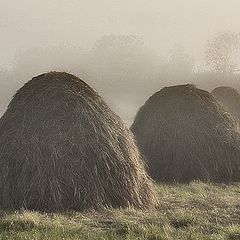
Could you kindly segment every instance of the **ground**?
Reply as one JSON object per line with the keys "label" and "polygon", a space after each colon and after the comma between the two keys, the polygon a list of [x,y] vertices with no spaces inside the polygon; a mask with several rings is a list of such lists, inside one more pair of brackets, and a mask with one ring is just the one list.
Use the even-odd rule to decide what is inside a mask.
{"label": "ground", "polygon": [[182,239],[193,240],[213,240],[217,239],[236,240],[240,240],[240,184],[235,184],[227,185],[221,184],[217,185],[194,182],[188,185],[159,185],[158,187],[160,204],[158,209],[149,211],[142,211],[131,209],[106,209],[96,212],[92,211],[83,213],[47,214],[25,211],[10,213],[0,212],[0,240],[7,239],[14,240],[29,239],[33,240],[36,239],[42,240],[51,239],[73,239],[94,240],[99,239],[103,240],[107,239],[152,240],[177,240]]}

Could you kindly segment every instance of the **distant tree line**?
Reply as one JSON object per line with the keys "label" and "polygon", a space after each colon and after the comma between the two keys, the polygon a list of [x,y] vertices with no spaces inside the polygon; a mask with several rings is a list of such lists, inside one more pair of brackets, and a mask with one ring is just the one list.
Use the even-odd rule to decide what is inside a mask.
{"label": "distant tree line", "polygon": [[10,98],[20,86],[34,76],[51,70],[66,71],[79,76],[100,92],[115,111],[119,113],[123,118],[128,120],[133,118],[136,110],[148,97],[158,90],[165,86],[186,83],[195,83],[200,87],[210,90],[219,83],[236,87],[240,89],[238,85],[239,71],[239,54],[240,42],[238,33],[225,32],[217,34],[207,42],[205,51],[206,65],[205,71],[200,71],[196,66],[196,60],[184,47],[178,44],[173,45],[170,50],[168,56],[163,56],[145,46],[142,38],[134,35],[106,35],[97,40],[92,49],[87,51],[73,46],[64,46],[49,47],[46,49],[31,49],[25,52],[19,53],[16,57],[11,71],[0,71],[1,83],[0,111],[5,107]]}

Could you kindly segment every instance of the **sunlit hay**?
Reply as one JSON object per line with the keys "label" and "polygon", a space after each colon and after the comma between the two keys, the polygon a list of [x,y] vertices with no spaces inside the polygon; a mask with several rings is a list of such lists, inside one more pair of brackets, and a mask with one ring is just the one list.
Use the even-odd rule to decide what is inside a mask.
{"label": "sunlit hay", "polygon": [[240,119],[240,95],[238,91],[234,88],[226,86],[221,86],[223,87],[219,87],[215,88],[212,92],[212,95],[222,104],[225,109],[235,117],[238,122]]}
{"label": "sunlit hay", "polygon": [[166,87],[149,98],[146,102],[140,109],[131,128],[136,138],[139,147],[145,157],[150,169],[151,176],[157,181],[176,182],[188,182],[195,180],[222,182],[238,181],[240,178],[240,137],[239,133],[236,129],[236,123],[230,114],[226,112],[211,94],[192,85],[188,84],[178,86]]}
{"label": "sunlit hay", "polygon": [[120,118],[113,113],[99,95],[85,83],[75,76],[66,73],[56,72],[52,72],[35,77],[24,85],[16,94],[9,105],[7,110],[0,122],[0,209],[18,209],[23,208],[44,211],[52,211],[98,209],[100,207],[125,207],[134,206],[138,208],[146,208],[154,206],[156,202],[154,186],[145,171],[144,164],[135,145],[132,134],[124,125]]}

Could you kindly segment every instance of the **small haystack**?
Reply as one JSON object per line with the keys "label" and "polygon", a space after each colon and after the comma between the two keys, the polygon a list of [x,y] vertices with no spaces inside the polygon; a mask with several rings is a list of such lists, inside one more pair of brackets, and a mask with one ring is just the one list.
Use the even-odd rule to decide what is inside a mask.
{"label": "small haystack", "polygon": [[113,113],[99,95],[85,83],[75,76],[66,73],[56,72],[52,72],[35,77],[17,92],[0,122],[0,209],[18,209],[23,208],[44,211],[54,211],[96,209],[103,206],[110,207],[124,207],[133,206],[141,208],[153,207],[156,202],[154,188],[152,183],[145,171],[143,162],[135,145],[132,134],[124,125],[118,116]]}
{"label": "small haystack", "polygon": [[135,136],[139,146],[148,163],[152,177],[158,181],[175,182],[188,182],[195,180],[221,182],[238,181],[240,178],[240,136],[236,129],[236,123],[231,116],[220,105],[211,94],[192,85],[188,84],[178,86],[166,87],[149,98],[146,102],[140,109],[131,128]]}
{"label": "small haystack", "polygon": [[212,92],[212,95],[222,104],[225,109],[235,117],[238,122],[240,119],[240,95],[238,91],[234,88],[226,86],[221,86],[223,87],[219,87],[215,88]]}

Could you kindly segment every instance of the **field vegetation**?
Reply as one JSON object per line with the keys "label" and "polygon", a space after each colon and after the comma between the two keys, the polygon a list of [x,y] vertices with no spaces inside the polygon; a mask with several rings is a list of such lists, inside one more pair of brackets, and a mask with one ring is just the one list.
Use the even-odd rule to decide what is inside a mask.
{"label": "field vegetation", "polygon": [[201,240],[240,240],[240,184],[233,184],[229,185],[221,184],[208,184],[200,182],[193,182],[188,185],[158,185],[159,205],[157,209],[149,211],[142,211],[135,209],[103,209],[99,211],[77,212],[69,212],[56,214],[49,214],[22,210],[18,212],[1,212],[0,229],[0,240],[8,239],[12,240],[31,239],[41,240],[52,239],[79,239],[90,240],[99,239],[103,240],[107,239],[150,240],[178,240],[182,239]]}

